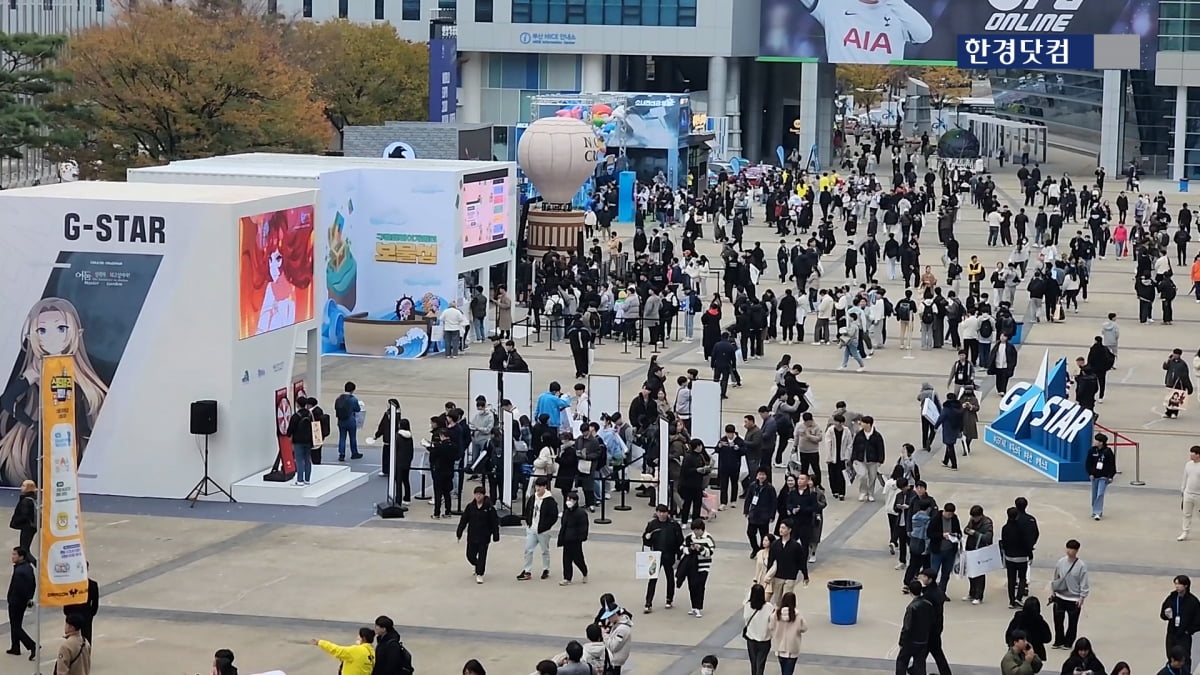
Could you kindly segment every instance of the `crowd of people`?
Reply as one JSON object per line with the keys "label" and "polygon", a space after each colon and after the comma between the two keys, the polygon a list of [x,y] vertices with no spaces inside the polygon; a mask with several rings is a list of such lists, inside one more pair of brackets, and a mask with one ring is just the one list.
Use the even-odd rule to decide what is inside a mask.
{"label": "crowd of people", "polygon": [[[383,472],[396,483],[397,504],[410,508],[415,444],[428,449],[433,519],[458,518],[455,530],[477,585],[487,581],[489,546],[500,540],[507,504],[522,529],[524,547],[517,582],[555,577],[552,549],[560,550],[558,585],[588,584],[590,515],[608,499],[642,498],[653,511],[641,534],[642,549],[658,555],[640,607],[650,615],[664,587],[663,609],[674,609],[676,591],[688,586],[688,616],[702,618],[717,545],[708,525],[729,511],[741,512],[748,546],[742,632],[752,675],[763,675],[773,654],[783,675],[795,672],[808,625],[796,595],[809,585],[831,502],[879,502],[888,522],[886,549],[895,557],[899,591],[909,597],[898,638],[896,674],[924,675],[930,658],[941,675],[953,675],[942,646],[950,582],[956,575],[966,580],[965,604],[984,603],[987,572],[1004,570],[1012,619],[1004,634],[1003,675],[1031,675],[1041,670],[1048,648],[1064,650],[1063,675],[1129,674],[1124,662],[1107,671],[1080,630],[1080,611],[1091,591],[1079,540],[1066,541],[1048,586],[1052,629],[1028,576],[1039,541],[1038,522],[1024,496],[1005,506],[938,502],[936,479],[922,475],[921,463],[936,452],[946,470],[958,470],[978,438],[983,391],[1004,395],[1018,364],[1023,325],[1075,321],[1097,261],[1130,258],[1140,323],[1152,323],[1157,300],[1161,322],[1168,325],[1191,238],[1192,211],[1185,203],[1173,219],[1163,196],[1121,192],[1110,204],[1100,171],[1090,186],[1047,174],[1028,161],[1015,170],[1024,204],[1008,204],[993,176],[969,166],[918,164],[878,129],[861,138],[867,145],[847,174],[776,169],[756,180],[723,174],[703,196],[653,183],[638,186],[634,234],[627,242],[613,229],[616,189],[600,188],[591,203],[585,252],[547,251],[530,269],[534,283],[511,300],[506,289],[474,289],[467,308],[452,306],[440,315],[449,359],[474,342],[493,341],[488,367],[498,371],[530,371],[511,334],[513,303],[526,303],[530,329],[568,343],[576,383],[553,381],[526,412],[507,399],[448,402],[423,433],[391,400],[372,437],[384,443]],[[801,359],[780,353],[770,390],[711,446],[692,436],[691,387],[701,377],[719,382],[723,399],[744,382],[737,366],[769,356],[767,345],[836,345],[835,364],[863,372],[878,349],[945,351],[945,388],[927,382],[915,396],[921,439],[889,439],[870,412],[838,400],[831,410],[817,410]],[[694,341],[698,314],[703,363],[670,380],[655,355],[626,411],[594,411],[585,382],[594,348],[608,339],[659,347]],[[533,665],[537,675],[620,675],[634,651],[633,612],[605,592],[596,615],[561,652]],[[345,646],[314,639],[350,675],[410,675],[415,666],[391,619],[383,615]],[[1076,361],[1070,395],[1090,410],[1103,401],[1119,354],[1120,316],[1110,311]],[[1192,634],[1200,630],[1200,606],[1187,575],[1178,575],[1158,618],[1167,624],[1165,675],[1190,674]],[[1097,433],[1088,462],[1091,518],[1100,521],[1117,462],[1106,435]],[[1191,361],[1176,347],[1163,363],[1165,389],[1182,395],[1163,415],[1176,418],[1200,373],[1200,351]],[[340,458],[358,459],[357,431],[364,426],[352,381],[335,404]],[[986,225],[988,248],[1005,248],[994,263],[959,251],[968,199]],[[324,416],[315,399],[304,400],[287,428],[296,449],[311,454]],[[1183,470],[1181,541],[1189,536],[1192,512],[1200,505],[1200,445]],[[69,655],[90,651],[92,611],[68,613]],[[24,582],[8,598],[14,651],[20,653]],[[966,561],[994,544],[1002,566],[972,574]],[[779,241],[774,253],[746,237],[759,217]],[[214,656],[213,675],[236,675],[232,651],[221,650]],[[890,147],[893,179],[885,184],[873,170]],[[24,549],[13,551],[15,570],[33,566],[22,529]],[[1200,303],[1200,259],[1196,255],[1188,278]],[[709,654],[696,664],[701,675],[715,674],[719,659]],[[463,675],[486,675],[484,664],[474,658],[463,665]],[[649,484],[665,473],[667,499]],[[712,262],[698,250],[700,243],[720,249]],[[513,438],[512,462],[504,461],[504,436]],[[804,361],[827,360],[821,351],[806,351]],[[992,508],[1004,510],[1000,525],[992,520]],[[1076,232],[1060,245],[1064,227]]]}

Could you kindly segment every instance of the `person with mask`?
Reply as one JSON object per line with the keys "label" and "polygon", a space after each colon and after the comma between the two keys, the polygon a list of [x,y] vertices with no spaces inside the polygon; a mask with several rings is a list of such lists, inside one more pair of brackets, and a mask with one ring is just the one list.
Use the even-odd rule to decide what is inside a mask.
{"label": "person with mask", "polygon": [[474,488],[473,498],[463,510],[456,532],[457,538],[461,541],[465,530],[467,537],[466,559],[474,567],[476,584],[482,584],[486,570],[488,548],[492,542],[498,542],[500,537],[500,522],[498,514],[491,501],[487,496],[485,487],[481,485]]}
{"label": "person with mask", "polygon": [[582,575],[582,583],[587,584],[588,569],[583,550],[583,544],[587,541],[589,524],[588,512],[579,508],[577,490],[566,492],[557,543],[558,547],[562,548],[563,578],[559,583],[560,587],[572,584],[574,566],[578,568]]}

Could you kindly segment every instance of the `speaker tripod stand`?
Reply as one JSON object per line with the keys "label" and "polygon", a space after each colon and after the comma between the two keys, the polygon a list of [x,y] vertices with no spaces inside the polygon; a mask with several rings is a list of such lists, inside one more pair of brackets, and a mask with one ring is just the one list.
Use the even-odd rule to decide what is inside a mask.
{"label": "speaker tripod stand", "polygon": [[209,435],[205,433],[203,452],[202,451],[204,473],[202,479],[194,486],[185,499],[191,502],[190,509],[194,507],[199,498],[216,495],[224,495],[232,503],[237,503],[229,492],[219,485],[209,474]]}

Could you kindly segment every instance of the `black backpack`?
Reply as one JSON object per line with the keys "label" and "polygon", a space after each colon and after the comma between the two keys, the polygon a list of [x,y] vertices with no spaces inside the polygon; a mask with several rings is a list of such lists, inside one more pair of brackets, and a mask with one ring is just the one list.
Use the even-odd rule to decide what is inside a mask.
{"label": "black backpack", "polygon": [[978,332],[981,338],[990,338],[993,333],[992,321],[988,320],[981,320]]}
{"label": "black backpack", "polygon": [[896,304],[895,309],[895,314],[898,321],[910,321],[912,313],[910,302],[906,300]]}
{"label": "black backpack", "polygon": [[933,305],[926,305],[922,311],[921,319],[923,324],[933,324],[936,319],[936,314]]}
{"label": "black backpack", "polygon": [[356,411],[352,409],[352,395],[348,393],[342,393],[335,401],[334,407],[336,418],[340,421],[344,421],[350,419]]}

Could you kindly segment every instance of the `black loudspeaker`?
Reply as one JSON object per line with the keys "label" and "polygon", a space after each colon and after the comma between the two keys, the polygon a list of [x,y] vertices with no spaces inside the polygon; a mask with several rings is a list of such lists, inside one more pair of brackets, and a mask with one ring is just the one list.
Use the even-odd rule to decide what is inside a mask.
{"label": "black loudspeaker", "polygon": [[386,502],[376,503],[376,511],[379,516],[384,519],[405,518],[405,513],[407,509],[399,504],[389,504]]}
{"label": "black loudspeaker", "polygon": [[191,403],[190,414],[190,433],[194,435],[208,435],[215,434],[218,429],[217,401],[213,400],[199,400]]}

